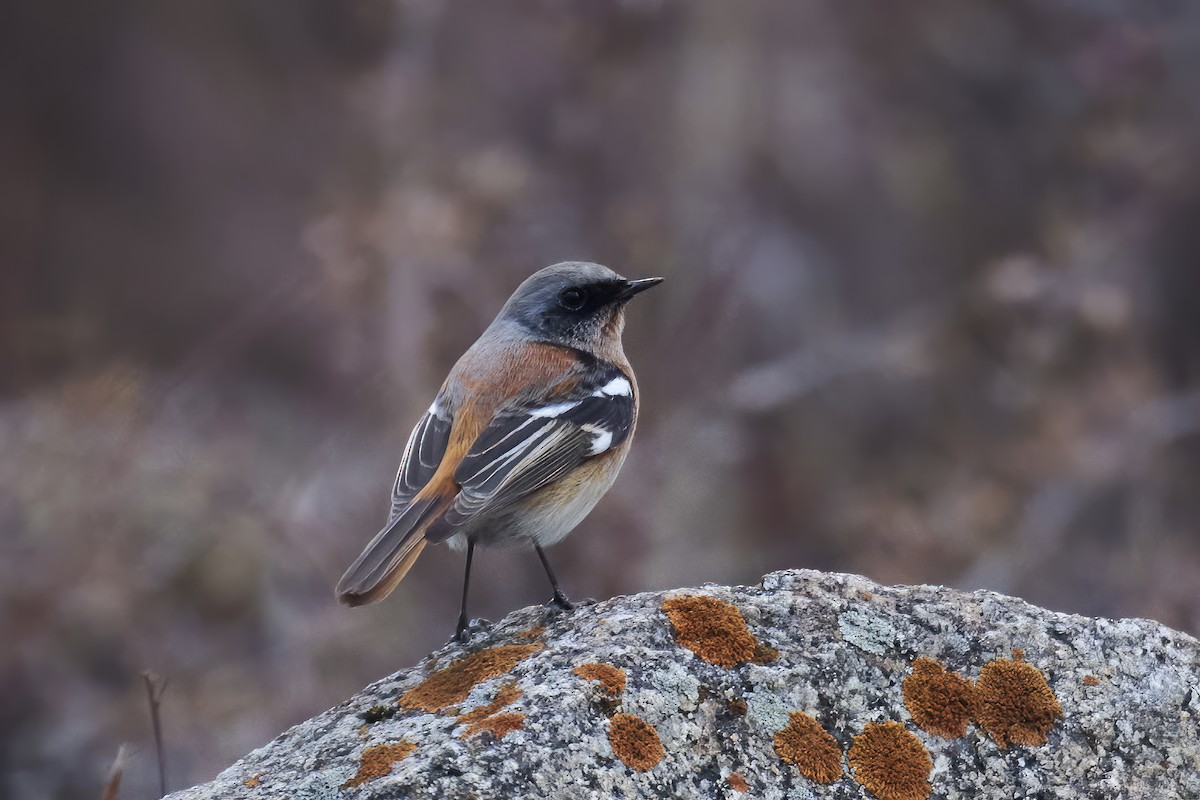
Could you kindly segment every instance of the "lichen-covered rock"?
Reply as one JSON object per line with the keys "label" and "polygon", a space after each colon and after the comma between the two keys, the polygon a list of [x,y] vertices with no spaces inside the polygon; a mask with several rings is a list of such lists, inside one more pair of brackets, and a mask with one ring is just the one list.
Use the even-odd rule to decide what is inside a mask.
{"label": "lichen-covered rock", "polygon": [[1092,619],[1047,611],[986,591],[967,594],[937,587],[883,587],[856,576],[794,571],[769,574],[756,588],[714,586],[618,598],[565,612],[529,607],[486,629],[476,628],[468,646],[448,645],[421,665],[381,680],[341,705],[293,728],[223,772],[214,782],[172,795],[172,800],[252,800],[338,798],[776,798],[783,800],[822,798],[1186,798],[1200,798],[1200,641],[1150,621]]}

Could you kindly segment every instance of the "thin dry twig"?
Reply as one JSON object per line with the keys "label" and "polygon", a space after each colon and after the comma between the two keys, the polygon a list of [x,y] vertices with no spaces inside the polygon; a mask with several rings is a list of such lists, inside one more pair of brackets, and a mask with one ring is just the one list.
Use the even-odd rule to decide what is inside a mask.
{"label": "thin dry twig", "polygon": [[167,792],[165,761],[161,729],[160,712],[161,700],[167,686],[167,682],[159,679],[157,675],[149,671],[144,671],[142,675],[146,690],[150,712],[158,767],[160,787],[160,796],[165,796]]}

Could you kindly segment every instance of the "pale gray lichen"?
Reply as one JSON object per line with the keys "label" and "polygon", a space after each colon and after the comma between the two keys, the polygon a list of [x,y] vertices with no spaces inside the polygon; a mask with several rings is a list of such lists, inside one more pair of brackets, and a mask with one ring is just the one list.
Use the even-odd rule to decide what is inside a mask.
{"label": "pale gray lichen", "polygon": [[838,620],[839,629],[844,640],[862,650],[878,655],[884,655],[895,643],[898,634],[891,621],[879,614],[863,608],[851,608],[839,615]]}
{"label": "pale gray lichen", "polygon": [[700,681],[680,664],[671,662],[664,668],[651,673],[649,680],[654,689],[662,695],[665,705],[685,712],[692,712],[698,708],[700,699]]}
{"label": "pale gray lichen", "polygon": [[773,592],[779,589],[782,583],[788,579],[789,572],[784,571],[768,573],[760,580],[760,585],[763,590],[769,592]]}
{"label": "pale gray lichen", "polygon": [[757,724],[767,731],[777,731],[787,726],[791,709],[785,704],[779,695],[768,691],[754,691],[746,694],[745,698],[747,705],[747,716]]}
{"label": "pale gray lichen", "polygon": [[343,796],[341,786],[355,774],[358,768],[348,765],[314,773],[300,778],[294,786],[294,792],[293,797],[297,800],[340,800]]}

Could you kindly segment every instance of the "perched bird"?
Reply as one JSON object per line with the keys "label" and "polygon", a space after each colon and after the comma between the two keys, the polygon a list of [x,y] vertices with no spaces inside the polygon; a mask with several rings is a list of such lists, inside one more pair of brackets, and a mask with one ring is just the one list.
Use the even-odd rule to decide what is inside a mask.
{"label": "perched bird", "polygon": [[638,412],[638,386],[621,344],[625,306],[633,296],[660,283],[662,278],[627,280],[603,265],[566,261],[540,270],[521,283],[483,334],[454,365],[435,400],[410,434],[393,488],[389,520],[344,574],[335,590],[340,601],[355,607],[385,598],[412,567],[427,544],[445,542],[467,554],[461,608],[455,636],[461,640],[468,625],[467,594],[475,545],[534,548],[554,589],[551,604],[571,609],[542,549],[559,541],[577,526],[612,485],[630,447]]}

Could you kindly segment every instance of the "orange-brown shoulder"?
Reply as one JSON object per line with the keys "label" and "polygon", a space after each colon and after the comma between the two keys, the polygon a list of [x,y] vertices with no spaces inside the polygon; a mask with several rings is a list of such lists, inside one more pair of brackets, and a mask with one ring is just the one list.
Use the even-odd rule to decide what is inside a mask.
{"label": "orange-brown shoulder", "polygon": [[[551,402],[576,392],[585,378],[584,359],[590,358],[570,348],[539,341],[527,341],[523,343],[503,342],[475,346],[465,354],[453,368],[442,389],[453,410],[452,426],[443,460],[427,487],[431,492],[457,490],[453,474],[461,460],[503,407],[544,400]],[[612,363],[629,379],[635,400],[634,417],[636,422],[637,383],[623,353],[618,353],[620,361]]]}
{"label": "orange-brown shoulder", "polygon": [[449,397],[455,412],[448,451],[460,450],[463,454],[503,406],[535,398],[549,389],[579,379],[574,376],[578,356],[570,350],[546,342],[502,342],[473,347],[456,364],[448,377],[443,390]]}
{"label": "orange-brown shoulder", "polygon": [[464,403],[477,402],[493,411],[511,398],[518,397],[527,398],[569,379],[578,364],[578,356],[572,350],[543,342],[530,341],[522,343],[511,343],[470,351],[456,364],[451,376],[461,394],[460,401]]}
{"label": "orange-brown shoulder", "polygon": [[542,395],[568,391],[579,383],[576,371],[579,356],[571,350],[542,342],[501,342],[474,346],[454,366],[441,390],[453,411],[453,421],[445,453],[438,469],[427,485],[428,492],[458,491],[452,475],[461,460],[503,406],[513,404],[513,398],[520,402]]}

